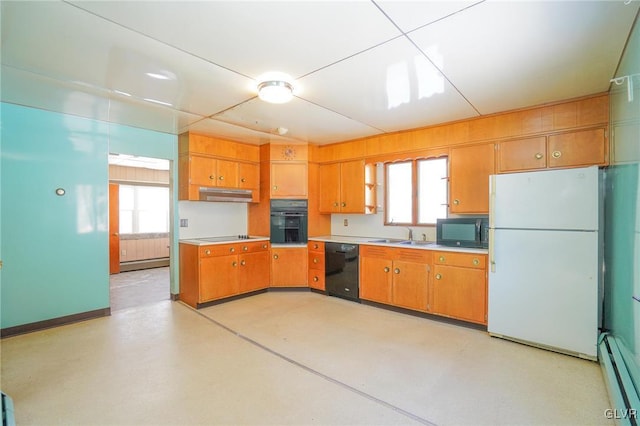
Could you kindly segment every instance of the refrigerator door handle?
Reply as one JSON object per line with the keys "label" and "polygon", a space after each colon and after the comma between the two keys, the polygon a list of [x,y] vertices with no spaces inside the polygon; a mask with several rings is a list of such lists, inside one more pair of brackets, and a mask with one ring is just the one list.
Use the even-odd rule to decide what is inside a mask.
{"label": "refrigerator door handle", "polygon": [[495,238],[495,231],[493,228],[489,228],[489,257],[490,269],[491,273],[495,273],[495,268],[496,264],[495,259],[495,246],[494,242]]}
{"label": "refrigerator door handle", "polygon": [[496,179],[496,175],[490,175],[490,187],[489,210],[489,228],[495,228],[495,201],[496,193],[495,195]]}

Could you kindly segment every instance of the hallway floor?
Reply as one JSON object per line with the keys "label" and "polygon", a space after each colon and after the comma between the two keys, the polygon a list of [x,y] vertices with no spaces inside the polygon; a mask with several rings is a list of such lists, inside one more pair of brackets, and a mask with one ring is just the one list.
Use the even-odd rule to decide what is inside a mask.
{"label": "hallway floor", "polygon": [[164,301],[112,312],[112,316],[14,337],[2,340],[2,389],[14,399],[18,425],[205,425],[222,424],[306,425],[403,424],[450,425],[593,425],[614,424],[603,415],[609,404],[599,364],[490,337],[486,332],[417,317],[308,292],[269,292],[196,311],[179,302]]}
{"label": "hallway floor", "polygon": [[111,312],[115,311],[144,305],[170,299],[170,267],[161,267],[120,273],[110,275],[110,300]]}

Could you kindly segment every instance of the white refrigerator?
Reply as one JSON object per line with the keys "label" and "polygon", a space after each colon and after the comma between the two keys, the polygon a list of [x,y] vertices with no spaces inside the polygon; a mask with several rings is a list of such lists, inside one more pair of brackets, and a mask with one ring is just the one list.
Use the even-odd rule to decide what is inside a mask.
{"label": "white refrigerator", "polygon": [[602,173],[596,166],[584,168],[492,175],[490,179],[488,331],[492,335],[589,359],[597,360],[597,344],[602,302],[602,238],[601,234],[602,202]]}

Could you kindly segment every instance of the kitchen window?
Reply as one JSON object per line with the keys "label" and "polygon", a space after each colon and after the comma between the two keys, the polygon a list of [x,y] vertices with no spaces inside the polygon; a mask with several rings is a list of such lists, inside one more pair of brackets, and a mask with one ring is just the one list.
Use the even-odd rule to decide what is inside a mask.
{"label": "kitchen window", "polygon": [[165,233],[169,232],[169,188],[160,186],[144,186],[120,185],[119,190],[119,201],[120,205],[119,218],[120,223],[119,228],[121,234],[159,233]]}
{"label": "kitchen window", "polygon": [[447,157],[420,159],[385,164],[386,188],[385,224],[420,225],[435,225],[437,218],[447,218],[447,207],[448,191],[447,178],[448,162]]}

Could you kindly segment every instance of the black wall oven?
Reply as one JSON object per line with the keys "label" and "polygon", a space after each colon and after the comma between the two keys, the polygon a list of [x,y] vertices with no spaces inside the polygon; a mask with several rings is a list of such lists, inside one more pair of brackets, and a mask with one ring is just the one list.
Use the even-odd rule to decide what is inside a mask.
{"label": "black wall oven", "polygon": [[308,204],[307,200],[278,199],[272,199],[270,206],[270,243],[298,243],[303,244],[307,243],[308,213]]}

